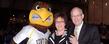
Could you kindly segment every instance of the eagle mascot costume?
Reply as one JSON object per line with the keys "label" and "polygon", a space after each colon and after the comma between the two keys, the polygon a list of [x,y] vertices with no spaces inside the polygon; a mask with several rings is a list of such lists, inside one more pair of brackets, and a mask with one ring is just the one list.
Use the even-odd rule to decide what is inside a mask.
{"label": "eagle mascot costume", "polygon": [[17,44],[21,44],[22,42],[23,41],[28,38],[27,42],[25,43],[28,44],[48,44],[47,41],[48,43],[47,39],[48,41],[48,37],[50,33],[50,32],[48,28],[49,27],[52,25],[53,21],[53,14],[52,14],[50,6],[45,2],[36,2],[33,6],[29,14],[29,25],[24,26],[19,33],[16,34],[13,38],[13,44],[16,43]]}

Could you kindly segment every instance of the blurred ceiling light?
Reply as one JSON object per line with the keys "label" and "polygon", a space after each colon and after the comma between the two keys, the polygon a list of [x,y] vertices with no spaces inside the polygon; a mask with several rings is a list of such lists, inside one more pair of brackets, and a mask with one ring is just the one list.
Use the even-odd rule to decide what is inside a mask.
{"label": "blurred ceiling light", "polygon": [[12,20],[12,18],[9,19]]}
{"label": "blurred ceiling light", "polygon": [[108,3],[106,1],[105,6],[108,6]]}
{"label": "blurred ceiling light", "polygon": [[26,17],[25,14],[24,17]]}
{"label": "blurred ceiling light", "polygon": [[13,16],[15,16],[14,13]]}
{"label": "blurred ceiling light", "polygon": [[95,4],[95,1],[93,1],[93,4]]}
{"label": "blurred ceiling light", "polygon": [[87,2],[87,0],[84,1]]}

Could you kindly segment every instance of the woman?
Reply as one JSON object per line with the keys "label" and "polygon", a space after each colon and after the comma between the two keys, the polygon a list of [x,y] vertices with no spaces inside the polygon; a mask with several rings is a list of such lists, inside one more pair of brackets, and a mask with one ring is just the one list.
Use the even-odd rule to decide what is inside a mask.
{"label": "woman", "polygon": [[56,13],[54,18],[55,30],[49,37],[48,39],[48,43],[51,44],[69,44],[68,39],[69,34],[68,33],[66,27],[67,17],[64,13],[60,12],[61,13]]}

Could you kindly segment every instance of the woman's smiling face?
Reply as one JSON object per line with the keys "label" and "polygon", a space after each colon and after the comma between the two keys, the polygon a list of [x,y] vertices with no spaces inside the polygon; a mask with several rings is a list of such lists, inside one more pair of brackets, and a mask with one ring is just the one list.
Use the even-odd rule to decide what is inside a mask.
{"label": "woman's smiling face", "polygon": [[55,26],[57,29],[58,30],[64,30],[65,26],[65,23],[64,18],[60,17],[57,17],[55,21]]}

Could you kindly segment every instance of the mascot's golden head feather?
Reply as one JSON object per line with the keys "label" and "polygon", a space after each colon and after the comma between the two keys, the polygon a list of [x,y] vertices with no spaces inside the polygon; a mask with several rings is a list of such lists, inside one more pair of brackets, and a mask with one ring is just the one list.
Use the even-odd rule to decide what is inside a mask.
{"label": "mascot's golden head feather", "polygon": [[34,25],[34,26],[39,28],[42,27],[48,27],[52,25],[53,21],[53,14],[52,14],[50,6],[45,2],[36,2],[33,6],[30,12],[29,16],[29,20],[30,24]]}

